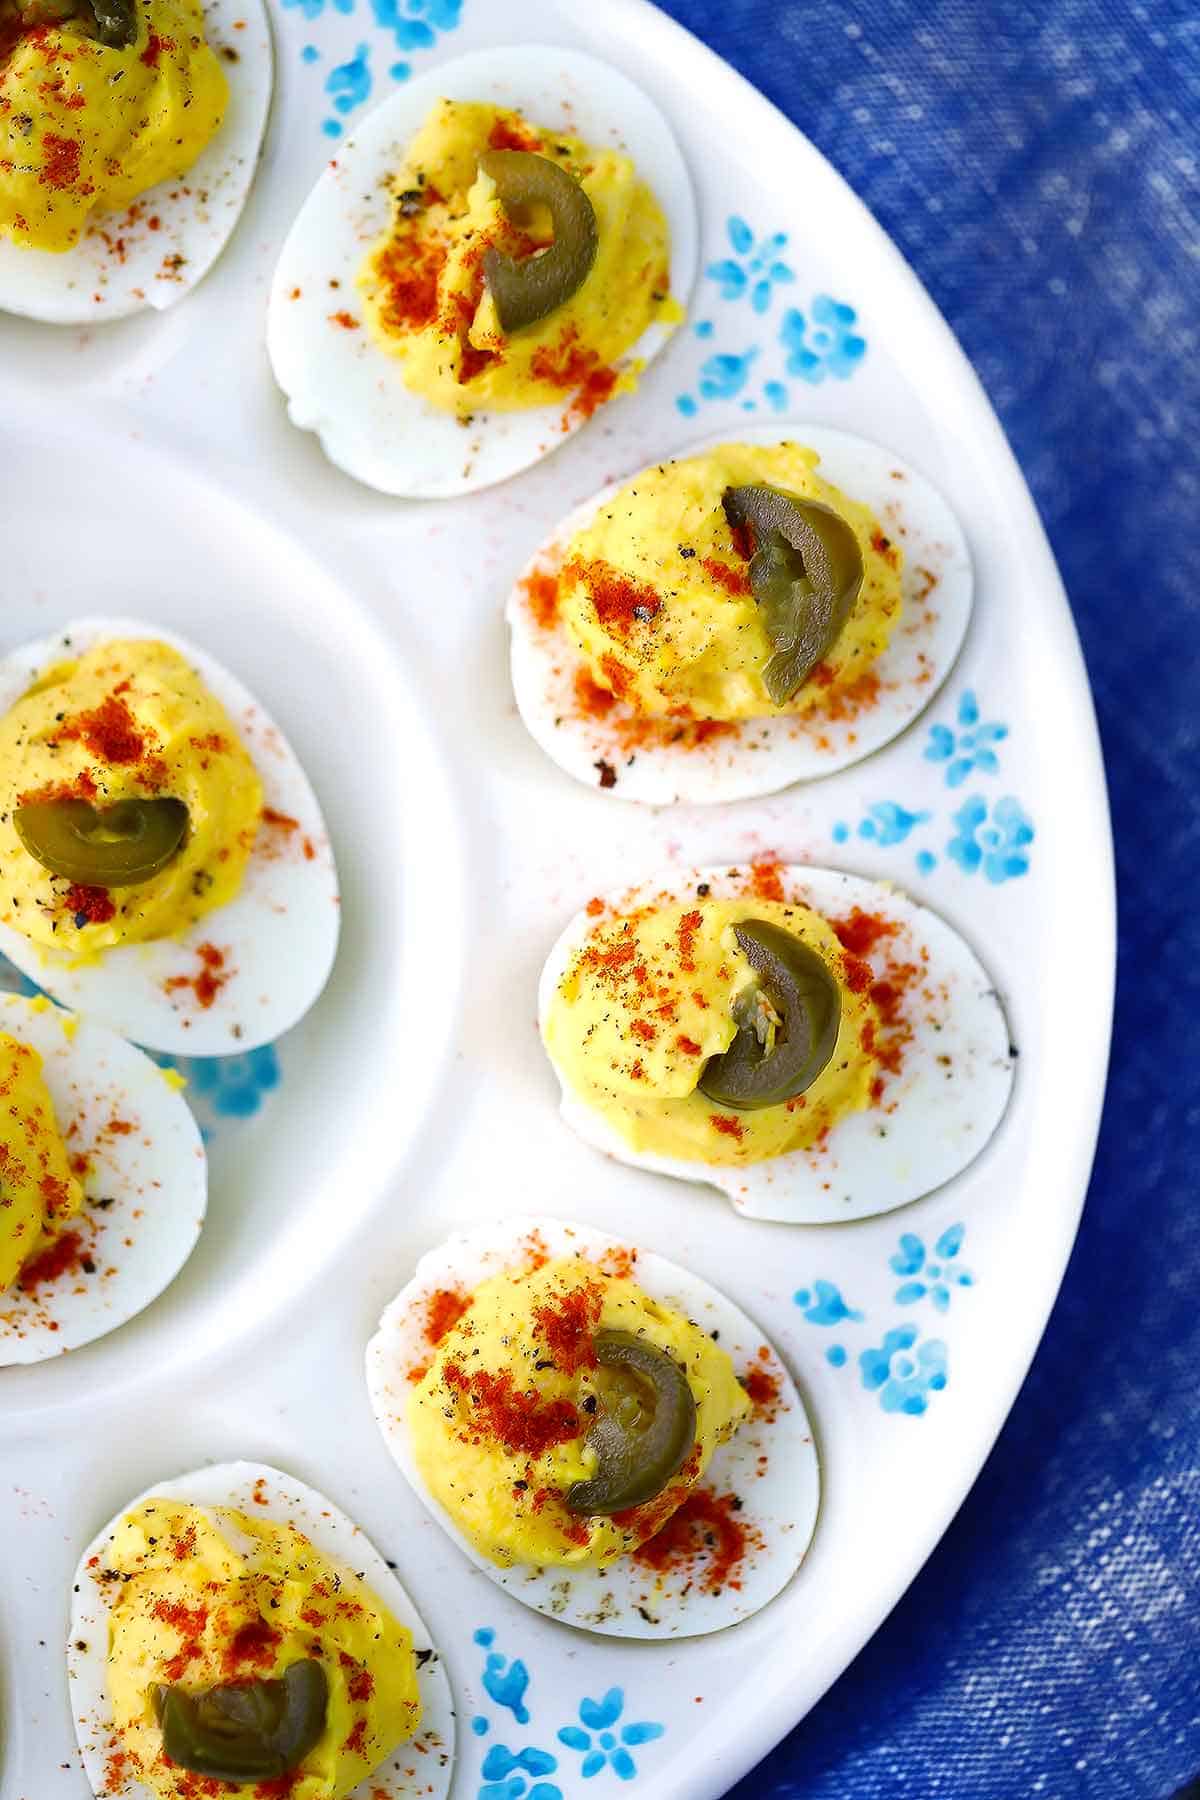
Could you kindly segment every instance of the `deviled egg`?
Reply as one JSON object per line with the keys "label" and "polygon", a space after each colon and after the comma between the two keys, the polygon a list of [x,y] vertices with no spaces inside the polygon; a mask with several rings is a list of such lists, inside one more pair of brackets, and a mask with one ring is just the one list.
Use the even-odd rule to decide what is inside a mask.
{"label": "deviled egg", "polygon": [[583,1225],[542,1217],[495,1222],[456,1236],[421,1259],[413,1279],[387,1308],[366,1355],[371,1402],[389,1449],[414,1490],[471,1561],[522,1603],[565,1623],[614,1636],[663,1639],[710,1633],[756,1613],[787,1584],[805,1556],[818,1512],[819,1476],[812,1434],[799,1393],[777,1354],[740,1310],[704,1280],[665,1259]]}
{"label": "deviled egg", "polygon": [[737,440],[711,440],[605,490],[567,517],[527,566],[508,600],[512,677],[520,715],[537,742],[561,768],[589,786],[649,804],[717,802],[760,795],[843,768],[876,750],[907,727],[944,683],[961,646],[971,612],[973,577],[965,540],[948,504],[916,470],[881,446],[824,427],[775,425],[740,429]]}
{"label": "deviled egg", "polygon": [[336,869],[318,803],[295,753],[256,701],[216,660],[176,635],[139,621],[89,619],[9,653],[0,663],[0,951],[55,998],[154,1050],[203,1056],[243,1052],[276,1038],[300,1019],[318,997],[332,967],[340,930]]}
{"label": "deviled egg", "polygon": [[454,1713],[449,1684],[432,1639],[397,1577],[355,1524],[326,1498],[286,1473],[252,1461],[205,1467],[150,1488],[104,1528],[84,1553],[76,1573],[68,1652],[68,1677],[78,1742],[93,1792],[105,1800],[190,1800],[213,1792],[288,1796],[290,1800],[337,1800],[368,1791],[374,1800],[447,1795],[453,1771]]}
{"label": "deviled egg", "polygon": [[563,1118],[586,1141],[630,1165],[718,1187],[747,1216],[803,1223],[837,1222],[887,1212],[941,1186],[977,1157],[999,1124],[1011,1091],[1016,1055],[995,985],[956,930],[888,883],[766,860],[739,867],[675,872],[618,895],[594,898],[567,926],[546,961],[538,991],[542,1040],[561,1085]]}
{"label": "deviled egg", "polygon": [[694,278],[698,239],[693,191],[676,142],[656,106],[622,74],[589,56],[555,47],[491,47],[445,64],[399,90],[363,122],[320,178],[288,236],[273,280],[267,346],[294,424],[317,432],[329,459],[366,484],[396,496],[439,497],[472,492],[518,472],[551,450],[615,394],[630,389],[680,317]]}
{"label": "deviled egg", "polygon": [[0,0],[0,309],[53,323],[84,324],[172,306],[206,274],[231,234],[248,196],[265,128],[274,77],[270,29],[260,0],[36,0]]}
{"label": "deviled egg", "polygon": [[157,1297],[184,1264],[199,1235],[206,1208],[207,1174],[201,1135],[172,1075],[159,1069],[145,1054],[105,1029],[41,1000],[0,993],[0,1290],[0,1365],[35,1362],[77,1348],[128,1321]]}

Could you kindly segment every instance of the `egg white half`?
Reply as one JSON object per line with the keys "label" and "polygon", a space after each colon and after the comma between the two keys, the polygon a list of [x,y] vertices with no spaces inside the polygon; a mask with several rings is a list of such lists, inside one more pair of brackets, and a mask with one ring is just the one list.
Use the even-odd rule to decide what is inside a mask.
{"label": "egg white half", "polygon": [[163,311],[177,303],[208,273],[236,226],[252,185],[269,111],[274,79],[272,38],[264,0],[204,0],[206,39],[220,58],[229,86],[229,107],[220,129],[185,176],[153,186],[125,210],[94,215],[74,249],[61,253],[38,251],[0,239],[0,310],[62,325],[83,325],[119,319],[148,308]]}
{"label": "egg white half", "polygon": [[101,1026],[80,1019],[46,1002],[0,993],[0,1030],[32,1046],[43,1057],[43,1075],[68,1152],[87,1156],[84,1208],[65,1228],[80,1234],[80,1254],[93,1266],[67,1271],[25,1293],[17,1285],[0,1292],[0,1365],[36,1362],[77,1348],[120,1326],[150,1304],[178,1273],[197,1241],[207,1207],[207,1163],[199,1130],[180,1092],[145,1054]]}
{"label": "egg white half", "polygon": [[[247,689],[214,658],[179,635],[145,621],[94,618],[75,621],[54,635],[17,648],[0,661],[0,714],[12,707],[47,666],[112,638],[164,641],[185,656],[226,710],[259,771],[266,808],[296,822],[294,829],[262,825],[239,892],[230,903],[203,916],[180,937],[115,946],[90,963],[73,965],[71,957],[37,946],[8,926],[0,925],[0,952],[54,998],[152,1050],[195,1056],[241,1054],[279,1037],[309,1010],[326,984],[336,953],[341,918],[337,874],[321,810],[303,769],[283,734]],[[167,989],[171,979],[193,980],[202,967],[197,947],[211,943],[223,953],[222,983],[210,1006],[200,1006],[194,988]]]}
{"label": "egg white half", "polygon": [[[657,107],[628,79],[606,64],[577,51],[525,44],[515,47],[497,46],[444,63],[398,90],[363,121],[322,174],[287,237],[273,281],[268,315],[267,348],[294,425],[317,433],[328,458],[352,476],[390,495],[432,498],[471,493],[515,475],[567,439],[580,423],[565,419],[568,402],[522,412],[477,412],[466,426],[405,386],[397,358],[379,346],[363,323],[357,281],[366,252],[390,221],[391,201],[383,182],[402,162],[405,148],[437,98],[491,103],[517,109],[532,122],[570,132],[597,146],[612,146],[630,155],[664,211],[670,233],[670,292],[685,305],[697,273],[698,229],[693,188],[676,141]],[[652,360],[669,337],[669,327],[655,322],[619,362],[619,367]],[[354,330],[336,322],[343,309],[358,323]]]}
{"label": "egg white half", "polygon": [[616,705],[601,719],[581,715],[574,688],[581,659],[560,620],[546,629],[535,621],[525,584],[533,573],[557,573],[571,539],[625,483],[613,483],[567,516],[524,569],[507,602],[513,686],[520,714],[536,742],[569,776],[620,799],[653,805],[718,803],[758,796],[832,773],[870,755],[907,728],[931,701],[950,673],[968,628],[973,598],[973,571],[962,529],[942,496],[900,456],[865,439],[802,421],[781,421],[735,427],[678,452],[677,461],[735,442],[772,445],[788,440],[819,451],[819,473],[874,511],[883,529],[904,549],[904,610],[890,645],[873,666],[881,686],[876,700],[850,716],[838,717],[839,708],[737,722],[707,742],[670,741],[675,722],[665,719],[655,740],[638,743],[627,729],[640,723],[627,706]]}
{"label": "egg white half", "polygon": [[154,1485],[133,1500],[98,1534],[81,1557],[75,1576],[67,1650],[67,1669],[72,1713],[84,1768],[95,1794],[107,1800],[142,1800],[152,1792],[138,1780],[113,1774],[109,1758],[119,1745],[106,1678],[109,1603],[114,1587],[103,1574],[115,1534],[123,1517],[150,1497],[172,1498],[206,1508],[227,1507],[297,1529],[323,1554],[353,1571],[412,1635],[423,1716],[416,1736],[401,1745],[355,1789],[349,1800],[401,1800],[412,1795],[444,1800],[451,1786],[455,1745],[455,1714],[449,1681],[428,1629],[394,1572],[354,1522],[323,1495],[292,1476],[263,1463],[239,1461],[205,1467]]}
{"label": "egg white half", "polygon": [[[886,1213],[938,1188],[966,1168],[983,1150],[1005,1113],[1014,1077],[1016,1057],[1000,998],[989,975],[960,935],[933,911],[913,901],[895,886],[830,870],[796,865],[777,868],[784,896],[832,920],[847,916],[855,907],[897,924],[898,934],[864,955],[879,980],[900,964],[924,966],[926,976],[901,997],[901,1020],[912,1028],[899,1074],[887,1077],[881,1101],[835,1122],[823,1147],[794,1151],[743,1167],[718,1167],[634,1150],[569,1087],[559,1068],[562,1118],[584,1141],[631,1166],[719,1188],[748,1217],[807,1224],[842,1222]],[[714,899],[742,898],[750,891],[748,866],[671,872],[606,900],[619,913],[659,900],[687,900],[705,883]],[[539,983],[539,1024],[544,1034],[553,997],[572,956],[600,920],[582,911],[572,919],[550,952]]]}
{"label": "egg white half", "polygon": [[604,1569],[516,1566],[504,1570],[480,1555],[428,1491],[415,1464],[407,1415],[411,1370],[427,1363],[431,1352],[424,1330],[427,1298],[439,1288],[468,1292],[490,1276],[523,1264],[531,1239],[553,1258],[576,1255],[598,1261],[625,1241],[585,1225],[543,1217],[497,1220],[451,1238],[421,1259],[413,1278],[386,1309],[366,1354],[367,1383],[374,1412],[389,1450],[414,1491],[471,1562],[509,1594],[534,1610],[569,1625],[615,1637],[662,1640],[712,1633],[756,1613],[786,1586],[802,1563],[815,1529],[820,1487],[817,1454],[804,1404],[783,1362],[748,1317],[702,1278],[639,1246],[633,1278],[652,1298],[675,1308],[718,1339],[740,1376],[752,1368],[774,1376],[780,1395],[768,1418],[750,1415],[713,1457],[699,1487],[723,1496],[734,1492],[743,1504],[736,1515],[753,1542],[736,1572],[740,1586],[709,1592],[697,1567],[657,1574],[628,1556]]}

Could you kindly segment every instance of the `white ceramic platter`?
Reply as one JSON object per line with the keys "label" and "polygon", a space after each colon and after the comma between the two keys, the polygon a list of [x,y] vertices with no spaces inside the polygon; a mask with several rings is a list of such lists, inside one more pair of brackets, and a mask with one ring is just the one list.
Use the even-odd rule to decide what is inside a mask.
{"label": "white ceramic platter", "polygon": [[[1035,1348],[1069,1253],[1092,1154],[1108,1043],[1114,941],[1110,841],[1094,721],[1070,616],[1031,501],[977,382],[914,278],[834,173],[763,100],[642,0],[526,0],[521,33],[610,61],[655,100],[677,136],[699,193],[703,238],[692,313],[642,382],[532,470],[484,495],[399,504],[348,480],[288,418],[264,351],[265,304],[280,245],[325,160],[376,100],[445,59],[512,41],[512,7],[495,0],[389,8],[316,2],[278,11],[278,102],[256,187],[225,255],[183,306],[80,334],[0,319],[7,499],[0,631],[8,647],[90,612],[157,618],[214,653],[281,723],[320,797],[343,883],[343,937],[330,988],[296,1033],[251,1059],[188,1066],[189,1092],[209,1133],[211,1204],[199,1245],[167,1295],[106,1340],[35,1367],[0,1371],[0,1687],[2,1800],[85,1800],[66,1692],[64,1651],[72,1570],[98,1522],[169,1471],[251,1456],[294,1471],[341,1506],[393,1560],[447,1662],[460,1718],[457,1800],[506,1782],[570,1799],[630,1787],[658,1800],[717,1797],[820,1697],[896,1600],[947,1524],[993,1442]],[[819,1441],[824,1498],[809,1556],[779,1597],[743,1625],[686,1643],[630,1644],[569,1631],[519,1606],[466,1561],[399,1478],[374,1427],[362,1377],[362,1353],[383,1308],[432,1244],[503,1211],[576,1216],[693,1268],[753,1318],[791,1366]],[[558,771],[520,724],[510,684],[504,601],[526,560],[575,505],[648,462],[776,415],[869,437],[892,449],[943,493],[964,528],[977,584],[961,659],[929,711],[871,759],[766,799],[692,809],[618,805]],[[843,1226],[788,1226],[742,1219],[715,1193],[614,1164],[565,1129],[535,1023],[537,974],[556,934],[585,901],[668,867],[739,863],[768,853],[898,882],[959,930],[995,979],[1020,1054],[1012,1102],[992,1143],[961,1177],[900,1213]]]}

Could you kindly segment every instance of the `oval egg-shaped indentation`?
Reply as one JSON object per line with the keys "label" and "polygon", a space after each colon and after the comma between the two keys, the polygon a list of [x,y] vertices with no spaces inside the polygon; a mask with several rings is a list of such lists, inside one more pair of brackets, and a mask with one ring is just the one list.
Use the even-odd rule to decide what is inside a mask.
{"label": "oval egg-shaped indentation", "polygon": [[[884,447],[824,426],[784,421],[739,427],[681,451],[680,457],[698,456],[723,444],[773,445],[791,441],[819,452],[818,474],[870,509],[903,553],[903,612],[886,648],[850,697],[833,688],[830,700],[805,713],[719,722],[638,714],[626,701],[610,699],[602,707],[582,703],[581,692],[597,695],[591,672],[550,599],[570,541],[626,483],[612,484],[567,516],[527,565],[508,599],[512,678],[519,711],[532,736],[559,767],[591,788],[649,805],[715,803],[755,797],[836,772],[873,753],[898,735],[924,710],[948,676],[961,647],[971,615],[974,583],[970,558],[961,528],[946,501],[916,469]],[[654,483],[654,468],[644,471],[645,482]]]}
{"label": "oval egg-shaped indentation", "polygon": [[[471,493],[512,476],[547,454],[585,421],[583,411],[564,403],[522,411],[477,411],[464,423],[456,414],[440,411],[404,384],[397,359],[374,339],[359,316],[357,282],[367,251],[389,223],[391,200],[385,183],[432,104],[442,97],[514,108],[532,122],[626,152],[654,193],[670,227],[670,292],[685,305],[695,277],[699,235],[691,181],[674,137],[654,103],[614,68],[580,52],[535,45],[475,52],[439,66],[395,93],[354,131],[320,178],[287,237],[273,281],[268,319],[268,351],[294,425],[316,432],[329,459],[360,481],[391,495],[432,498]],[[667,341],[669,327],[654,322],[621,359],[619,370],[650,361]]]}
{"label": "oval egg-shaped indentation", "polygon": [[86,1772],[95,1794],[107,1800],[141,1800],[152,1791],[137,1780],[129,1756],[122,1756],[107,1677],[110,1612],[121,1583],[106,1572],[114,1536],[123,1518],[148,1499],[161,1498],[204,1508],[228,1508],[299,1533],[322,1555],[357,1578],[411,1635],[422,1715],[416,1734],[400,1746],[388,1746],[379,1765],[355,1791],[352,1800],[401,1800],[419,1794],[445,1800],[454,1774],[455,1712],[451,1687],[435,1641],[394,1570],[354,1522],[331,1501],[290,1474],[260,1462],[240,1460],[201,1468],[153,1485],[135,1498],[99,1532],[80,1558],[74,1582],[67,1656],[67,1674],[77,1739]]}
{"label": "oval egg-shaped indentation", "polygon": [[318,998],[333,966],[340,929],[339,889],[332,851],[316,796],[298,759],[280,730],[245,687],[218,660],[177,634],[143,621],[98,618],[75,621],[48,638],[21,647],[0,660],[0,714],[13,706],[47,668],[111,640],[163,642],[186,656],[226,711],[254,763],[263,784],[263,815],[241,886],[232,900],[195,921],[177,936],[117,945],[88,961],[41,947],[8,923],[0,923],[0,951],[51,996],[152,1050],[210,1057],[247,1052],[278,1037],[301,1019]]}
{"label": "oval egg-shaped indentation", "polygon": [[744,1313],[702,1278],[638,1246],[631,1279],[655,1302],[673,1308],[717,1340],[753,1394],[755,1375],[768,1396],[715,1452],[696,1491],[710,1504],[714,1520],[735,1519],[739,1549],[735,1579],[720,1579],[720,1552],[707,1554],[700,1534],[695,1554],[623,1557],[605,1567],[500,1567],[481,1555],[429,1492],[417,1464],[408,1415],[413,1372],[429,1362],[429,1299],[442,1290],[462,1295],[498,1273],[528,1265],[531,1245],[541,1258],[579,1257],[601,1265],[608,1256],[631,1256],[631,1246],[588,1225],[540,1217],[501,1220],[455,1236],[422,1258],[412,1279],[386,1309],[367,1351],[367,1379],[372,1405],[389,1450],[414,1490],[467,1557],[505,1591],[534,1610],[570,1625],[616,1637],[662,1640],[703,1635],[732,1625],[760,1610],[786,1586],[803,1561],[816,1523],[820,1481],[812,1430],[800,1395],[782,1360]]}
{"label": "oval egg-shaped indentation", "polygon": [[84,1205],[59,1234],[60,1253],[32,1265],[34,1276],[0,1294],[0,1365],[35,1362],[73,1350],[117,1328],[150,1304],[177,1274],[195,1245],[205,1216],[207,1192],[206,1158],[200,1132],[174,1080],[139,1050],[102,1027],[43,1001],[0,993],[0,1030],[37,1050],[58,1127],[84,1190]]}
{"label": "oval egg-shaped indentation", "polygon": [[[557,1065],[563,1119],[586,1142],[629,1165],[718,1188],[748,1217],[803,1224],[843,1222],[890,1211],[942,1186],[969,1165],[987,1145],[1005,1113],[1014,1078],[1016,1054],[997,989],[970,947],[938,914],[910,899],[893,884],[808,866],[771,865],[778,899],[811,908],[855,941],[854,921],[872,921],[855,950],[888,1013],[887,1038],[877,1091],[864,1109],[840,1115],[816,1143],[759,1161],[722,1166],[665,1156],[632,1147],[601,1111],[580,1098]],[[697,888],[716,901],[763,897],[746,865],[668,873],[573,917],[547,957],[539,986],[539,1020],[543,1031],[566,969],[604,915],[626,916],[638,908],[696,900]]]}
{"label": "oval egg-shaped indentation", "polygon": [[78,243],[65,253],[50,253],[0,240],[0,310],[52,324],[85,325],[120,319],[150,308],[160,312],[178,303],[210,270],[236,227],[252,185],[266,126],[274,80],[271,30],[263,0],[204,0],[206,39],[217,53],[229,85],[229,104],[221,127],[184,176],[157,184],[120,212],[93,215]]}

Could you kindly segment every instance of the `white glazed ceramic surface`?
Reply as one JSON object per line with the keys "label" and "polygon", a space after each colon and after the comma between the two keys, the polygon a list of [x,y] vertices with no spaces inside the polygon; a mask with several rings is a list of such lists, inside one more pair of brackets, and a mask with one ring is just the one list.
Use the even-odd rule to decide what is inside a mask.
{"label": "white glazed ceramic surface", "polygon": [[[1111,850],[1094,720],[1069,612],[1030,498],[977,382],[916,281],[839,179],[785,121],[709,53],[640,0],[526,0],[521,34],[609,60],[656,101],[677,137],[699,193],[703,232],[693,311],[642,381],[543,462],[483,495],[401,504],[346,479],[287,417],[263,347],[267,296],[279,248],[324,162],[373,102],[447,58],[512,41],[512,8],[497,0],[426,5],[423,41],[356,1],[277,10],[278,99],[257,181],[225,255],[181,307],[80,334],[0,317],[7,471],[2,648],[105,611],[157,620],[210,650],[268,709],[295,748],[321,802],[342,879],[343,932],[331,983],[308,1018],[258,1063],[188,1067],[189,1093],[210,1132],[210,1211],[198,1245],[171,1289],[128,1326],[63,1358],[0,1373],[0,1688],[2,1800],[83,1800],[89,1790],[74,1745],[64,1654],[72,1576],[81,1549],[128,1498],[179,1470],[249,1456],[291,1470],[336,1502],[395,1563],[446,1662],[460,1721],[456,1800],[506,1781],[546,1800],[629,1790],[664,1800],[716,1797],[820,1696],[895,1602],[949,1521],[993,1442],[1038,1341],[1074,1235],[1094,1142],[1107,1051],[1113,957]],[[375,1428],[362,1375],[362,1354],[384,1307],[434,1243],[505,1212],[577,1217],[693,1269],[752,1317],[790,1365],[817,1435],[824,1496],[810,1552],[786,1590],[746,1623],[687,1643],[635,1644],[573,1632],[526,1609],[474,1569],[406,1486]],[[546,758],[516,715],[504,602],[526,561],[573,507],[650,461],[775,415],[793,417],[879,441],[934,483],[963,526],[976,576],[974,612],[959,662],[927,713],[877,754],[812,784],[724,806],[656,809],[589,792]],[[564,1126],[536,1027],[537,974],[562,924],[589,900],[666,866],[728,865],[768,853],[894,881],[947,918],[994,977],[1020,1055],[1012,1101],[993,1140],[961,1177],[897,1214],[834,1227],[745,1220],[714,1192],[599,1157]]]}

